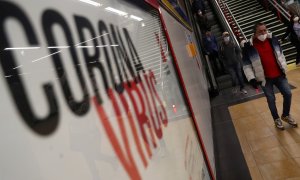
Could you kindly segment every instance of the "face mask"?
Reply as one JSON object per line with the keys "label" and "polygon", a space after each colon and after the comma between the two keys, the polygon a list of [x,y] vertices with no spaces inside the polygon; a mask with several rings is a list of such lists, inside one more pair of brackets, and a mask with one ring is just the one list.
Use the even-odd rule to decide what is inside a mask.
{"label": "face mask", "polygon": [[267,39],[267,34],[263,34],[265,35],[259,35],[257,38],[261,41],[265,41],[266,37]]}
{"label": "face mask", "polygon": [[240,44],[241,47],[243,48],[246,42],[246,40],[242,40]]}
{"label": "face mask", "polygon": [[293,21],[296,22],[300,21],[299,20],[299,17],[295,16],[297,17],[294,17]]}
{"label": "face mask", "polygon": [[202,16],[202,11],[200,10],[198,10],[198,15],[201,16]]}
{"label": "face mask", "polygon": [[230,38],[231,37],[224,37],[224,42],[229,42]]}

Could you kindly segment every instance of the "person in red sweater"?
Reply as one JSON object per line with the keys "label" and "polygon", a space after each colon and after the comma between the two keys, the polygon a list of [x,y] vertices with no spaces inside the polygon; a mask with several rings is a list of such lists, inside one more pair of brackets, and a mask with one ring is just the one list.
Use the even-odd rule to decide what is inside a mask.
{"label": "person in red sweater", "polygon": [[[294,119],[290,116],[290,111],[292,96],[291,90],[286,77],[286,68],[287,64],[284,56],[279,42],[277,38],[270,33],[268,33],[266,25],[263,23],[256,23],[253,29],[254,33],[250,41],[244,44],[243,57],[243,68],[246,76],[252,86],[257,89],[257,85],[261,85],[263,91],[266,97],[268,104],[270,110],[276,127],[280,129],[284,129],[281,119],[295,127],[298,126]],[[279,117],[276,105],[276,100],[274,91],[273,86],[275,85],[277,87],[283,96],[283,114]]]}

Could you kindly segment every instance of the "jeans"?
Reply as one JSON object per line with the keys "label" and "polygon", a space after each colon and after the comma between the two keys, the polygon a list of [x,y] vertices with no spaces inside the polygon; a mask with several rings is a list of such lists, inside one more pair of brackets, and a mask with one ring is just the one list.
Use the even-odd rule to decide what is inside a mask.
{"label": "jeans", "polygon": [[283,111],[282,116],[284,117],[289,115],[290,111],[292,95],[290,87],[286,78],[283,74],[282,76],[276,78],[268,79],[267,77],[266,81],[266,85],[264,86],[262,86],[263,91],[267,99],[268,105],[271,112],[272,116],[274,120],[279,118],[278,112],[277,111],[275,94],[274,92],[273,85],[274,85],[278,88],[280,92],[283,96]]}
{"label": "jeans", "polygon": [[244,82],[243,78],[242,71],[240,64],[241,63],[236,63],[236,64],[229,66],[228,65],[228,70],[231,76],[233,84],[233,86],[237,86],[236,85],[238,82],[240,86],[240,89],[243,89],[244,87]]}

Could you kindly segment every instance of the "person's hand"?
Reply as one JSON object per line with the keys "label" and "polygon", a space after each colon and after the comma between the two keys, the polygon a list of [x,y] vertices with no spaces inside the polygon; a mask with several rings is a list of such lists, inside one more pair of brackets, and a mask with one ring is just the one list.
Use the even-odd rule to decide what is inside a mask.
{"label": "person's hand", "polygon": [[251,86],[255,89],[258,89],[258,85],[259,85],[256,79],[251,79],[249,82]]}

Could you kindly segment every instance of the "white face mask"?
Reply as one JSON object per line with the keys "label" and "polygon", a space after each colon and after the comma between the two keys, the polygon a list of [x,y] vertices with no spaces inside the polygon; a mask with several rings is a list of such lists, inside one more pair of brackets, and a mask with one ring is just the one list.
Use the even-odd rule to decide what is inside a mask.
{"label": "white face mask", "polygon": [[296,22],[300,21],[299,20],[299,17],[295,16],[297,17],[294,17],[293,21]]}
{"label": "white face mask", "polygon": [[229,42],[230,38],[231,37],[224,37],[224,42],[227,42],[225,43]]}
{"label": "white face mask", "polygon": [[267,34],[263,34],[265,35],[259,35],[257,38],[261,41],[265,41],[266,37],[267,39]]}
{"label": "white face mask", "polygon": [[240,44],[241,47],[243,48],[244,47],[246,42],[248,42],[246,40],[242,40]]}
{"label": "white face mask", "polygon": [[198,15],[201,16],[202,16],[202,11],[200,10],[198,10]]}

